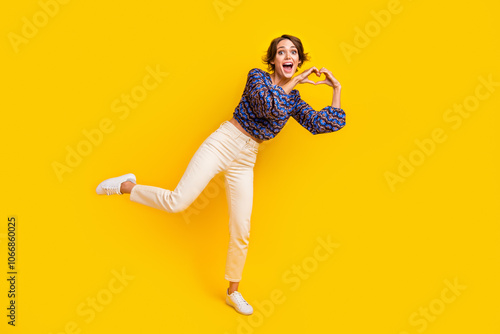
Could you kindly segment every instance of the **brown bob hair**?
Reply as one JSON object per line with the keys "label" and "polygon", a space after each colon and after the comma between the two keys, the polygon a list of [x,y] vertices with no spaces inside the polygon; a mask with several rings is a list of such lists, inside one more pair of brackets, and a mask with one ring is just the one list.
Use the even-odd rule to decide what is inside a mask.
{"label": "brown bob hair", "polygon": [[281,36],[273,39],[267,51],[266,55],[262,57],[263,63],[267,64],[268,69],[271,73],[275,71],[275,65],[270,62],[274,61],[277,51],[277,46],[282,40],[287,39],[291,41],[297,49],[299,56],[299,61],[298,68],[300,68],[304,62],[310,60],[308,53],[304,53],[304,49],[301,40],[294,36],[285,34]]}

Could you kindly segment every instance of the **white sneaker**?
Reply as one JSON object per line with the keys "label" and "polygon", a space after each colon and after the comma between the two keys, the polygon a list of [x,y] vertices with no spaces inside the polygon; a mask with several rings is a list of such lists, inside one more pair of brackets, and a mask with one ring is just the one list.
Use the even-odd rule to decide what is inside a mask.
{"label": "white sneaker", "polygon": [[238,312],[245,315],[250,315],[253,313],[253,309],[251,305],[250,306],[238,291],[234,291],[233,293],[229,295],[227,289],[226,291],[226,303],[234,308]]}
{"label": "white sneaker", "polygon": [[96,189],[96,193],[100,195],[109,195],[116,194],[121,195],[120,188],[122,182],[130,181],[136,184],[136,178],[134,174],[129,173],[118,177],[112,178],[105,180],[98,185]]}

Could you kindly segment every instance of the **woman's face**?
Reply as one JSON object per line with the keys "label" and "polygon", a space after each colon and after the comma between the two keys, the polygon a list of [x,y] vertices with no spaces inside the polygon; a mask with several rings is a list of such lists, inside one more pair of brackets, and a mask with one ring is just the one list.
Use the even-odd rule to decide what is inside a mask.
{"label": "woman's face", "polygon": [[285,78],[289,79],[293,76],[296,71],[299,64],[299,56],[298,51],[294,44],[288,39],[284,39],[278,43],[277,52],[274,59],[271,63],[275,65],[275,73],[278,78]]}

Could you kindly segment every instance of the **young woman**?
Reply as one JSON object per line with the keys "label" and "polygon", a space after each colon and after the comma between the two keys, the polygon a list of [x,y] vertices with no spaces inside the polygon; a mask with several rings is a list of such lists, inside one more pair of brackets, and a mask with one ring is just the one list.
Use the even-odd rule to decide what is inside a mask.
{"label": "young woman", "polygon": [[[313,134],[335,132],[345,126],[345,113],[340,107],[341,85],[331,72],[324,67],[319,70],[314,66],[293,77],[299,69],[309,58],[299,38],[289,35],[282,35],[271,42],[264,60],[268,67],[269,73],[257,68],[250,70],[242,97],[230,120],[224,122],[205,140],[194,154],[174,191],[151,186],[136,184],[135,174],[128,174],[106,180],[99,184],[96,190],[97,194],[131,194],[129,200],[172,213],[183,211],[195,200],[214,176],[223,171],[225,178],[225,186],[229,211],[229,232],[230,236],[225,269],[225,279],[229,281],[229,287],[226,292],[226,303],[242,314],[248,315],[253,313],[253,309],[237,290],[241,279],[249,242],[250,222],[253,200],[253,171],[260,143],[275,137],[285,125],[290,116]],[[295,86],[302,83],[325,84],[333,87],[333,97],[332,104],[318,111],[313,110],[301,97]],[[315,83],[307,78],[313,73],[318,76],[325,75],[325,79]]]}

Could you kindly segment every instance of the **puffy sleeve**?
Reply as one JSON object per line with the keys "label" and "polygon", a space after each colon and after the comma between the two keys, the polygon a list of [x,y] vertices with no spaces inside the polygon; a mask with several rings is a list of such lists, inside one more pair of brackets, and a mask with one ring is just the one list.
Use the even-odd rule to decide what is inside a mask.
{"label": "puffy sleeve", "polygon": [[257,117],[266,118],[270,118],[277,117],[293,107],[294,103],[294,98],[293,94],[288,94],[280,87],[268,82],[264,76],[266,75],[262,70],[255,68],[249,72],[245,91],[247,100],[249,103],[252,110]]}
{"label": "puffy sleeve", "polygon": [[298,96],[297,97],[298,101],[291,115],[296,121],[313,134],[327,133],[337,131],[345,126],[345,114],[344,109],[328,106],[318,111],[313,110],[313,108]]}

